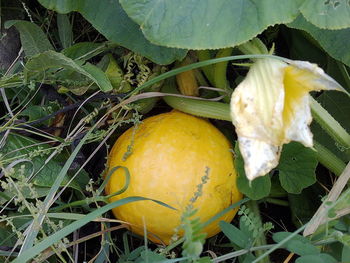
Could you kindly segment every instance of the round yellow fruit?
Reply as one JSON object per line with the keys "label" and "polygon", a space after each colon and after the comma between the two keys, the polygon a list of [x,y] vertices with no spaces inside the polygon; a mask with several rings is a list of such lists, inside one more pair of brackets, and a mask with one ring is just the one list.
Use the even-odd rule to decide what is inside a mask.
{"label": "round yellow fruit", "polygon": [[[198,209],[196,215],[204,222],[232,204],[240,200],[242,196],[236,186],[236,175],[231,145],[223,134],[207,120],[176,111],[172,111],[145,119],[138,127],[131,128],[121,135],[114,145],[109,155],[108,164],[109,170],[117,166],[127,167],[130,173],[130,183],[128,189],[122,194],[112,197],[110,201],[114,201],[131,196],[141,196],[161,201],[177,209],[173,210],[151,201],[139,201],[127,204],[113,209],[115,217],[131,224],[131,231],[143,236],[145,225],[148,234],[148,238],[155,242],[168,244],[174,233],[175,228],[181,224],[181,217],[182,213],[197,190],[197,186],[201,183],[202,177],[206,175],[207,167],[209,180],[203,185],[202,195],[194,202],[194,207]],[[108,195],[121,189],[125,183],[124,169],[118,169],[113,174],[107,184],[105,190]],[[222,220],[230,222],[238,210],[233,209],[218,220],[204,228],[208,238],[220,232],[218,222]],[[123,158],[130,147],[132,152],[127,158]]]}

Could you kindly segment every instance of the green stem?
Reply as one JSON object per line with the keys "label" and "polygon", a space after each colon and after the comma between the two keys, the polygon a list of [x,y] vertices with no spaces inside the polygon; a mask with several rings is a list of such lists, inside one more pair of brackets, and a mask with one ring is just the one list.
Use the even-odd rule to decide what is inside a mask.
{"label": "green stem", "polygon": [[[217,119],[231,121],[229,105],[224,103],[194,99],[177,97],[171,96],[165,96],[163,98],[165,102],[173,108],[181,111],[187,113],[197,116]],[[162,91],[168,93],[178,93],[174,84],[174,81],[170,80],[167,80],[163,87]]]}
{"label": "green stem", "polygon": [[[214,83],[216,88],[219,88],[225,90],[224,96],[225,95],[226,95],[223,99],[224,102],[229,103],[232,90],[230,87],[226,77],[228,61],[227,61],[215,64],[214,69]],[[222,49],[217,52],[216,58],[218,58],[227,57],[231,55],[233,48],[225,48],[227,49]]]}
{"label": "green stem", "polygon": [[[252,200],[248,202],[247,201],[246,205],[254,214],[257,219],[259,219],[258,223],[257,221],[256,223],[262,226],[263,224],[262,219],[261,221],[260,211],[258,205],[259,204],[255,201]],[[267,244],[266,239],[264,234],[261,234],[255,241],[255,245],[258,246],[263,246]],[[270,261],[268,257],[265,257],[259,262],[264,263],[270,263]],[[260,257],[263,253],[263,251],[259,250],[258,249],[255,253],[256,257]]]}
{"label": "green stem", "polygon": [[331,114],[329,114],[327,110],[322,107],[317,101],[310,96],[310,104],[313,117],[324,130],[338,143],[342,146],[345,147],[345,150],[348,155],[350,154],[350,136],[344,128],[333,118]]}
{"label": "green stem", "polygon": [[336,175],[339,176],[345,168],[346,164],[334,154],[329,150],[321,144],[314,140],[314,148],[316,149],[316,153],[318,161],[324,166]]}
{"label": "green stem", "polygon": [[[202,70],[209,81],[212,85],[215,83],[214,78],[214,70],[213,65],[210,65],[202,67]],[[208,50],[199,50],[195,53],[197,53],[198,60],[201,62],[206,60],[210,60],[211,58],[210,51]]]}

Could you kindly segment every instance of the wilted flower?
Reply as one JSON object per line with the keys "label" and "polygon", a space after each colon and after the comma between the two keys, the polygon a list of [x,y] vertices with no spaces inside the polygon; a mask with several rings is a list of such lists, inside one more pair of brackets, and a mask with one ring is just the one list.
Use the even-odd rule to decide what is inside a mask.
{"label": "wilted flower", "polygon": [[237,132],[240,151],[243,157],[245,164],[245,172],[248,179],[252,180],[257,177],[265,175],[272,169],[277,166],[283,144],[293,141],[297,141],[308,147],[312,147],[313,143],[312,134],[309,128],[312,119],[309,103],[309,92],[316,90],[344,90],[341,86],[321,69],[317,65],[302,61],[288,61],[288,63],[275,59],[269,58],[257,60],[251,67],[246,77],[238,86],[232,94],[231,103],[231,116]]}

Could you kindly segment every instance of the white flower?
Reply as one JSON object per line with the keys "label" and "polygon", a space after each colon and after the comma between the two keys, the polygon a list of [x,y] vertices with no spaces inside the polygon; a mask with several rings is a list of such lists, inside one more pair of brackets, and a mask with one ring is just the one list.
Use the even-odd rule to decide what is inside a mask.
{"label": "white flower", "polygon": [[265,175],[272,169],[277,166],[283,144],[293,141],[297,141],[308,147],[312,147],[313,143],[312,134],[309,128],[312,118],[309,103],[309,92],[316,90],[344,90],[341,86],[321,69],[317,65],[302,61],[288,61],[288,63],[275,59],[269,58],[257,60],[251,67],[246,77],[233,92],[231,100],[231,115],[238,137],[239,147],[245,163],[245,172],[248,179],[252,180],[257,177]]}

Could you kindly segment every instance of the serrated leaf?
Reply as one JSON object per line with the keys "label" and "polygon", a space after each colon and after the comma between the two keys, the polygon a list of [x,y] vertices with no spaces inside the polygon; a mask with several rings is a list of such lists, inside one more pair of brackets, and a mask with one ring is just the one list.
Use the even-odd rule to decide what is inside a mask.
{"label": "serrated leaf", "polygon": [[45,34],[40,27],[35,24],[31,22],[18,20],[11,20],[6,22],[4,27],[8,28],[14,25],[20,34],[21,43],[26,56],[33,56],[40,53],[45,52],[43,51],[53,50],[52,46]]}
{"label": "serrated leaf", "polygon": [[322,254],[313,255],[309,255],[303,256],[299,258],[294,262],[298,263],[337,263],[337,260],[335,259],[331,256],[327,254],[322,253]]}
{"label": "serrated leaf", "polygon": [[236,155],[235,162],[235,167],[238,174],[237,181],[236,179],[237,186],[240,191],[241,192],[248,197],[253,200],[257,200],[265,197],[269,195],[271,188],[271,180],[269,175],[262,176],[254,179],[255,180],[249,181],[245,174],[244,167],[244,161],[241,154],[239,150],[238,143],[236,143],[235,150]]}
{"label": "serrated leaf", "polygon": [[225,236],[229,238],[230,241],[235,244],[239,247],[242,248],[246,248],[250,245],[249,238],[245,233],[233,225],[224,221],[220,221],[219,224],[220,228],[225,235]]}
{"label": "serrated leaf", "polygon": [[67,13],[72,11],[76,11],[82,14],[93,26],[97,30],[109,40],[113,41],[127,48],[148,58],[158,64],[169,64],[176,60],[181,60],[186,55],[187,51],[182,49],[175,49],[158,46],[151,43],[144,37],[138,25],[130,19],[120,5],[118,0],[81,0],[77,1],[47,0],[39,0],[39,3],[45,7],[56,11],[60,13]]}
{"label": "serrated leaf", "polygon": [[[290,252],[295,253],[302,256],[304,255],[308,255],[319,254],[320,250],[316,247],[312,245],[310,241],[306,238],[300,235],[296,235],[290,240],[286,243],[285,242],[284,247],[290,251]],[[280,242],[290,236],[293,233],[285,232],[278,232],[273,234],[273,239],[276,243]]]}
{"label": "serrated leaf", "polygon": [[350,2],[347,0],[322,0],[324,1],[316,0],[309,0],[304,2],[300,9],[301,12],[308,21],[320,28],[327,29],[342,29],[350,27]]}
{"label": "serrated leaf", "polygon": [[292,142],[284,146],[281,156],[280,162],[277,168],[279,171],[279,178],[282,186],[288,193],[292,193],[296,194],[301,193],[302,189],[306,188],[316,182],[315,170],[318,163],[315,152],[311,149],[306,147],[301,144],[296,142]]}
{"label": "serrated leaf", "polygon": [[28,75],[28,73],[38,72],[42,74],[49,69],[55,69],[64,68],[81,74],[85,76],[95,83],[103,92],[111,91],[113,88],[110,82],[105,74],[102,70],[95,66],[89,63],[84,64],[86,65],[81,66],[71,59],[60,53],[53,51],[47,51],[32,57],[26,64],[25,71]]}
{"label": "serrated leaf", "polygon": [[348,66],[350,66],[350,53],[348,47],[350,36],[350,28],[338,30],[333,30],[321,29],[310,23],[306,21],[302,15],[300,15],[291,23],[287,24],[288,27],[299,29],[308,32],[330,56],[342,62]]}
{"label": "serrated leaf", "polygon": [[150,0],[146,1],[138,0],[120,0],[121,5],[130,17],[139,24],[145,36],[153,43],[164,46],[191,49],[215,49],[235,46],[249,40],[271,25],[291,22],[299,13],[298,7],[301,1],[289,0],[267,0],[263,1],[259,0],[240,1],[232,0],[196,0],[192,1],[184,0],[171,1],[163,0]]}

